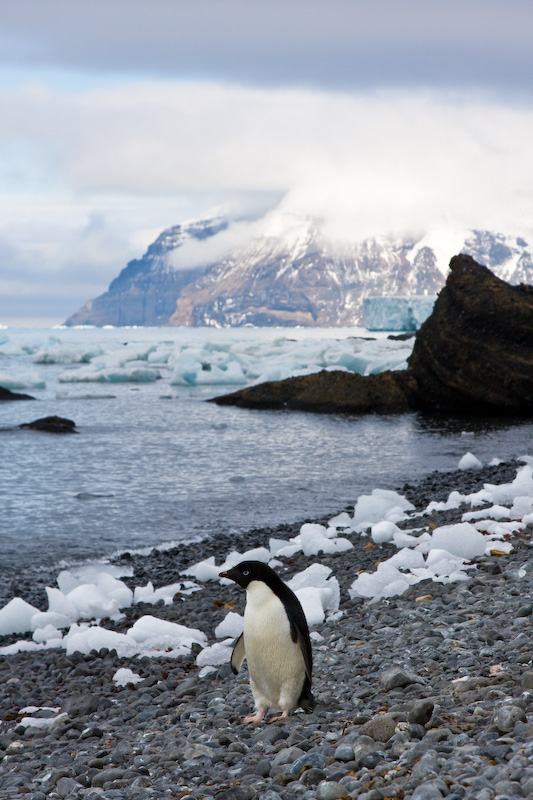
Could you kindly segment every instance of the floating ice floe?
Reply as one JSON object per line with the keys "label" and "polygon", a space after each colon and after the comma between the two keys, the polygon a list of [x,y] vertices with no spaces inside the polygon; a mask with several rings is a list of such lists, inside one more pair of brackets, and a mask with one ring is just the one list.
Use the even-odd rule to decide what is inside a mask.
{"label": "floating ice floe", "polygon": [[93,359],[104,354],[103,348],[98,344],[93,344],[85,343],[76,345],[63,343],[56,337],[50,337],[49,342],[45,345],[39,347],[33,356],[33,362],[40,364],[69,364],[88,363]]}
{"label": "floating ice floe", "polygon": [[0,386],[11,391],[26,390],[33,390],[45,388],[46,384],[42,377],[37,372],[14,375],[16,374],[0,371]]}
{"label": "floating ice floe", "polygon": [[[39,348],[33,357],[37,363],[82,364],[87,365],[63,373],[58,380],[62,382],[106,382],[154,380],[160,373],[155,367],[166,367],[170,372],[170,384],[182,386],[251,384],[334,369],[369,375],[387,369],[403,369],[412,349],[413,341],[376,340],[348,337],[338,340],[309,338],[296,340],[282,336],[272,341],[221,341],[218,335],[211,340],[150,344],[111,345],[105,353],[98,345],[92,347],[62,343],[53,339],[46,345]],[[7,340],[0,348],[0,352],[7,352],[11,346]],[[132,366],[132,362],[144,362],[145,370]]]}

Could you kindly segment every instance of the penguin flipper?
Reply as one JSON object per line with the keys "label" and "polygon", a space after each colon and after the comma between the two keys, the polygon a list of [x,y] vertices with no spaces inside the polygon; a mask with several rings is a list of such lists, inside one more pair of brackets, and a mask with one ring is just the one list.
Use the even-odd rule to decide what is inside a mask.
{"label": "penguin flipper", "polygon": [[303,623],[299,620],[294,623],[294,629],[297,637],[293,637],[293,641],[297,641],[301,650],[304,662],[306,676],[310,687],[312,678],[312,652],[309,632],[305,618],[303,616]]}
{"label": "penguin flipper", "polygon": [[230,662],[232,671],[234,674],[238,674],[242,666],[242,664],[246,656],[245,650],[244,639],[244,634],[241,634],[237,640],[234,646]]}

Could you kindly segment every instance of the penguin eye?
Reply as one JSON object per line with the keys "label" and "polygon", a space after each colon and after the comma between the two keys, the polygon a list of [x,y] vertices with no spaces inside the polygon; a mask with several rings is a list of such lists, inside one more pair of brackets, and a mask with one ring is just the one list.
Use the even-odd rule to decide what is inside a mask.
{"label": "penguin eye", "polygon": [[242,574],[244,575],[242,576],[249,576],[249,574],[250,574],[248,570],[244,570]]}

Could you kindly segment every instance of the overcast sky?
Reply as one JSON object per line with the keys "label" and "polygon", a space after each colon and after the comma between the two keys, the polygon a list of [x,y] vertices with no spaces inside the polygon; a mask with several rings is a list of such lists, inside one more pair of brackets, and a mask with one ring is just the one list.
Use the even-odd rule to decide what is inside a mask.
{"label": "overcast sky", "polygon": [[228,202],[257,209],[273,207],[324,216],[333,235],[357,239],[378,232],[411,228],[474,226],[527,235],[533,227],[533,57],[532,52],[533,2],[525,0],[168,0],[0,0],[0,322],[61,322],[87,300],[103,292],[130,258],[138,257],[164,228]]}

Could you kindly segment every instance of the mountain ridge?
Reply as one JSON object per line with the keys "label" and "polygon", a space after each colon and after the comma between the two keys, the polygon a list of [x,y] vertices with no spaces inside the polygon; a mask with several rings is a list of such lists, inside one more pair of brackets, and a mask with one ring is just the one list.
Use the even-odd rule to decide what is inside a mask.
{"label": "mountain ridge", "polygon": [[[321,219],[278,213],[269,215],[250,229],[250,235],[217,256],[214,245],[235,228],[236,220],[220,215],[179,224],[163,231],[140,258],[129,262],[111,283],[107,292],[89,301],[64,324],[187,326],[258,326],[262,325],[335,327],[364,325],[363,298],[370,296],[436,295],[444,285],[449,259],[454,253],[465,252],[510,283],[533,283],[533,258],[525,239],[488,231],[438,232],[406,236],[384,235],[357,242],[334,241],[324,233]],[[194,265],[186,266],[186,254],[191,246],[196,247]],[[201,263],[202,249],[206,243],[205,262]]]}

